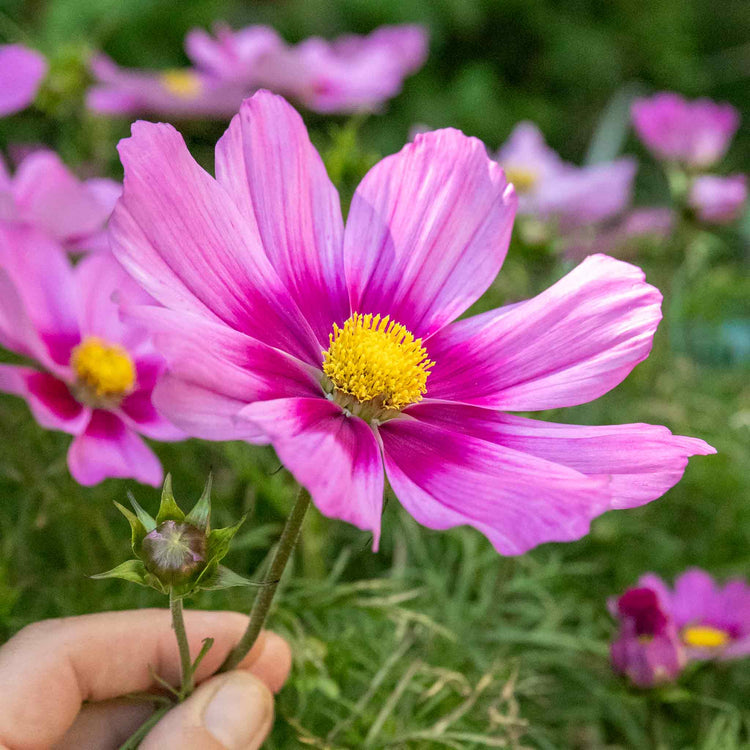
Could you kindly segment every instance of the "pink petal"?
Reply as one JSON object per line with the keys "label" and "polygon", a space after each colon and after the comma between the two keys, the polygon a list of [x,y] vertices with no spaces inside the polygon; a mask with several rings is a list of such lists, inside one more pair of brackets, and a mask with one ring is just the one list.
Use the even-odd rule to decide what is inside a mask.
{"label": "pink petal", "polygon": [[517,201],[512,187],[507,185],[501,168],[488,158],[482,142],[451,129],[419,134],[413,143],[377,164],[365,177],[354,195],[345,232],[345,259],[352,309],[357,312],[386,314],[405,326],[417,337],[428,337],[466,310],[486,290],[498,272],[507,251]]}
{"label": "pink petal", "polygon": [[645,424],[632,424],[608,426],[583,426],[551,423],[504,414],[492,410],[459,404],[423,402],[408,409],[408,414],[421,420],[496,443],[508,448],[568,467],[582,474],[608,479],[612,508],[629,508],[639,506],[657,499],[681,479],[690,456],[715,453],[714,449],[702,440],[674,435],[665,427]]}
{"label": "pink petal", "polygon": [[541,410],[584,403],[599,397],[621,382],[637,364],[648,356],[660,316],[661,293],[644,281],[644,274],[638,267],[597,254],[588,258],[545,292],[530,300],[455,323],[431,339],[427,345],[429,356],[436,362],[427,384],[429,398],[459,401],[508,410]]}
{"label": "pink petal", "polygon": [[158,301],[171,308],[199,313],[213,320],[219,319],[233,327],[271,345],[319,365],[321,359],[320,346],[257,242],[257,236],[222,187],[197,165],[187,150],[181,136],[170,125],[137,122],[133,126],[133,136],[121,142],[119,148],[125,171],[123,198],[118,202],[110,222],[110,229],[113,251],[133,277]]}
{"label": "pink petal", "polygon": [[543,542],[576,540],[588,533],[590,521],[609,508],[606,480],[584,476],[576,471],[494,443],[411,418],[389,420],[379,427],[384,449],[386,473],[396,495],[407,510],[421,523],[429,528],[444,529],[462,525],[471,525],[483,533],[501,554],[508,555],[520,554]]}
{"label": "pink petal", "polygon": [[5,116],[26,108],[34,99],[47,71],[47,62],[40,53],[20,45],[0,45],[0,116]]}
{"label": "pink petal", "polygon": [[73,241],[85,237],[102,228],[111,212],[111,207],[102,204],[88,186],[74,175],[53,151],[39,150],[26,157],[20,165],[14,179],[13,190],[18,211],[23,220],[36,225],[59,240]]}
{"label": "pink petal", "polygon": [[376,551],[379,543],[384,479],[380,449],[370,427],[358,418],[345,416],[340,408],[324,398],[293,398],[254,403],[244,409],[240,415],[268,434],[280,459],[298,481],[310,491],[315,504],[324,515],[349,522],[361,529],[371,531],[374,536],[373,546]]}
{"label": "pink petal", "polygon": [[678,627],[682,627],[693,624],[703,624],[707,615],[713,610],[718,591],[713,578],[706,572],[697,568],[691,568],[675,580],[672,604],[672,615]]}
{"label": "pink petal", "polygon": [[322,161],[311,143],[301,116],[282,98],[262,90],[246,101],[217,146],[216,153],[217,180],[232,196],[252,227],[257,230],[260,243],[280,278],[316,333],[319,343],[327,348],[333,322],[340,324],[351,314],[343,267],[343,223],[338,193],[328,177]]}
{"label": "pink petal", "polygon": [[120,418],[110,412],[95,410],[85,432],[74,439],[68,453],[68,465],[73,478],[79,483],[87,486],[94,485],[109,477],[124,478],[132,478],[140,482],[154,486],[160,485],[163,477],[162,467],[158,459],[142,439],[126,427]]}

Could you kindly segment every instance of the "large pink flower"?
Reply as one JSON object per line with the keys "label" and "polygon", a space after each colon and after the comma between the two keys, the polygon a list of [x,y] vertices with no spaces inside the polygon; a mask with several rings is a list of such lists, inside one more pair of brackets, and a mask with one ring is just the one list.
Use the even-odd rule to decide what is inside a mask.
{"label": "large pink flower", "polygon": [[706,168],[711,166],[723,157],[739,125],[740,120],[738,111],[729,104],[719,104],[708,99],[686,100],[676,93],[662,92],[651,97],[637,100],[632,105],[632,120],[638,136],[650,151],[659,159],[682,162],[693,167]]}
{"label": "large pink flower", "polygon": [[68,455],[68,463],[72,476],[83,485],[95,484],[108,477],[129,477],[157,486],[163,478],[161,464],[137,433],[158,440],[176,440],[185,435],[157,413],[150,399],[153,389],[164,369],[164,360],[155,352],[144,329],[122,321],[112,297],[115,292],[127,298],[148,299],[107,252],[89,256],[73,268],[61,248],[47,236],[31,227],[13,226],[0,222],[0,345],[35,362],[35,366],[0,365],[0,390],[24,397],[38,422],[45,428],[66,432],[74,436]]}
{"label": "large pink flower", "polygon": [[542,542],[578,539],[586,533],[591,519],[610,508],[634,507],[657,498],[681,478],[689,455],[714,451],[701,440],[673,436],[666,428],[641,424],[589,428],[547,423],[504,413],[580,404],[608,392],[647,356],[660,314],[660,295],[635,267],[604,256],[593,256],[537,298],[455,322],[489,287],[504,260],[517,201],[499,166],[487,157],[483,143],[450,129],[427,133],[373,167],[355,192],[345,228],[337,195],[297,113],[282,98],[261,91],[244,104],[217,145],[215,180],[193,161],[180,135],[170,125],[138,123],[119,147],[125,170],[124,192],[110,222],[114,252],[131,274],[163,307],[131,307],[127,312],[151,326],[170,371],[154,393],[157,405],[189,434],[211,439],[272,442],[281,460],[309,491],[321,511],[379,535],[385,474],[404,507],[421,523],[438,530],[467,523],[479,529],[505,554],[518,554]]}
{"label": "large pink flower", "polygon": [[29,154],[22,160],[14,175],[10,175],[0,160],[0,220],[32,226],[46,233],[72,251],[109,249],[105,231],[106,223],[121,192],[121,186],[115,181],[103,178],[79,179],[69,170],[56,153],[41,149]]}
{"label": "large pink flower", "polygon": [[47,72],[47,63],[44,57],[38,52],[20,45],[0,45],[0,116],[5,116],[24,109],[32,103]]}

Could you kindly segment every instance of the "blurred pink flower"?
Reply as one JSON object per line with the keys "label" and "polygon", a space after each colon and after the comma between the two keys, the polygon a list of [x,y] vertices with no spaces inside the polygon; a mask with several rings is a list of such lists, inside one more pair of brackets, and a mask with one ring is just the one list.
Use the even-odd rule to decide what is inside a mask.
{"label": "blurred pink flower", "polygon": [[532,122],[520,122],[497,154],[496,159],[504,169],[508,180],[514,185],[519,195],[519,213],[547,222],[554,222],[559,230],[564,232],[610,219],[623,212],[630,203],[633,181],[637,167],[634,160],[626,157],[610,162],[581,167],[564,162],[545,142],[543,135]]}
{"label": "blurred pink flower", "polygon": [[620,630],[616,639],[611,646],[611,660],[616,671],[627,676],[637,687],[646,688],[676,680],[685,665],[685,655],[675,627],[663,610],[655,592],[649,588],[631,588],[611,605],[613,615],[620,620]]}
{"label": "blurred pink flower", "polygon": [[310,109],[325,113],[374,110],[399,92],[404,78],[423,65],[427,50],[427,35],[422,27],[405,25],[379,28],[368,36],[345,35],[330,42],[319,38],[310,38],[297,45],[288,45],[269,27],[251,26],[236,32],[219,23],[212,36],[201,28],[191,31],[186,38],[186,50],[196,68],[160,73],[120,69],[102,54],[92,61],[92,70],[99,83],[89,92],[88,105],[97,111],[114,114],[155,114],[173,117],[227,117],[234,113],[245,96],[260,88],[267,88],[295,99]]}
{"label": "blurred pink flower", "polygon": [[199,167],[172,126],[139,122],[119,147],[125,173],[123,198],[117,204],[110,226],[113,251],[132,276],[163,306],[130,306],[123,312],[149,326],[170,370],[155,392],[157,406],[189,434],[209,439],[272,442],[280,458],[324,513],[371,531],[378,546],[385,474],[404,507],[421,523],[437,530],[468,524],[482,531],[502,554],[519,554],[542,542],[576,540],[587,533],[591,519],[609,509],[639,506],[660,496],[680,479],[690,455],[715,452],[702,440],[673,436],[666,428],[642,424],[583,427],[537,421],[505,413],[571,406],[593,400],[617,385],[648,354],[660,315],[661,296],[638,268],[604,256],[591,257],[538,297],[455,322],[490,286],[506,255],[516,206],[514,191],[481,142],[450,128],[427,133],[372,168],[356,190],[345,227],[338,196],[298,114],[282,98],[263,91],[245,101],[216,147],[216,179]]}
{"label": "blurred pink flower", "polygon": [[111,299],[115,292],[127,299],[148,299],[107,252],[90,255],[73,268],[61,247],[46,235],[32,227],[0,223],[0,345],[34,362],[35,366],[0,365],[0,390],[24,397],[39,424],[48,429],[64,431],[74,436],[68,455],[68,466],[73,477],[82,485],[93,485],[108,477],[130,477],[155,486],[162,482],[161,463],[138,435],[164,441],[180,439],[185,436],[157,413],[151,401],[152,390],[164,370],[164,360],[154,352],[145,329],[121,322],[117,305]]}
{"label": "blurred pink flower", "polygon": [[15,113],[24,109],[32,103],[47,72],[47,63],[45,59],[40,53],[20,45],[0,45],[0,117]]}
{"label": "blurred pink flower", "polygon": [[745,174],[738,174],[725,177],[710,175],[702,175],[693,179],[688,198],[688,203],[700,220],[707,223],[722,224],[731,223],[741,216],[747,197],[747,180]]}
{"label": "blurred pink flower", "polygon": [[675,93],[663,92],[649,98],[637,99],[632,106],[632,120],[639,138],[658,159],[680,162],[692,167],[705,168],[712,166],[724,156],[740,122],[739,114],[735,108],[728,104],[719,104],[707,99],[689,101]]}
{"label": "blurred pink flower", "polygon": [[725,660],[743,657],[750,655],[750,586],[742,579],[731,580],[721,588],[706,571],[695,568],[687,571],[677,578],[673,590],[669,589],[662,579],[654,574],[646,574],[639,581],[638,585],[652,590],[658,598],[660,607],[673,622],[691,659],[715,659]]}
{"label": "blurred pink flower", "polygon": [[109,249],[105,231],[106,223],[122,190],[120,183],[104,178],[78,179],[54,152],[41,149],[32,152],[24,157],[13,176],[11,176],[0,159],[0,220],[32,226],[46,233],[71,251],[96,250]]}

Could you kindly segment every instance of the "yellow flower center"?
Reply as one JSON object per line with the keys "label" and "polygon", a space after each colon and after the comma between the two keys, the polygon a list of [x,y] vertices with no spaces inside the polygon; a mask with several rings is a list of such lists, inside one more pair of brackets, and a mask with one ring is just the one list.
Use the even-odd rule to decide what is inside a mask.
{"label": "yellow flower center", "polygon": [[434,362],[427,359],[427,353],[420,339],[416,339],[405,327],[386,316],[353,313],[341,329],[334,323],[334,330],[329,336],[330,347],[324,354],[323,370],[338,391],[351,397],[361,404],[371,403],[382,409],[399,410],[410,404],[420,401],[426,390],[426,381]]}
{"label": "yellow flower center", "polygon": [[689,646],[699,648],[719,648],[724,646],[730,641],[730,636],[726,631],[708,626],[694,626],[685,628],[682,632],[682,638],[684,643]]}
{"label": "yellow flower center", "polygon": [[193,71],[176,69],[166,71],[160,75],[160,79],[164,87],[171,93],[183,99],[194,99],[199,95],[202,89],[202,81]]}
{"label": "yellow flower center", "polygon": [[533,170],[522,168],[517,168],[511,167],[504,170],[507,181],[514,185],[518,193],[525,193],[530,191],[535,185],[538,178],[537,174]]}
{"label": "yellow flower center", "polygon": [[136,380],[135,366],[127,351],[119,345],[111,345],[96,337],[86,337],[72,352],[70,363],[76,377],[75,395],[80,400],[95,406],[110,405],[118,403],[128,393],[132,391]]}

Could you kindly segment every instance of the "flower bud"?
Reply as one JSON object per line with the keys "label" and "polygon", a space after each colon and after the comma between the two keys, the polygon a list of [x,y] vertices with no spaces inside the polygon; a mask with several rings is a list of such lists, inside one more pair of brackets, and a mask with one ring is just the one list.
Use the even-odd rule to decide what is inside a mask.
{"label": "flower bud", "polygon": [[188,580],[192,574],[205,564],[206,554],[206,537],[203,531],[190,524],[167,519],[146,535],[142,542],[141,555],[146,569],[158,578],[164,585],[178,585]]}

